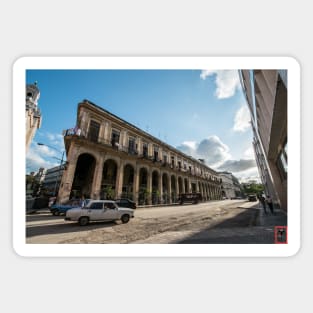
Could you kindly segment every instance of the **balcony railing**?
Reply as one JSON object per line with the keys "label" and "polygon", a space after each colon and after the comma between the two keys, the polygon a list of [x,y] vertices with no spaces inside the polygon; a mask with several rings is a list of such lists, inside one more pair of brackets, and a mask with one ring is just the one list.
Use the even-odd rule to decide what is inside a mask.
{"label": "balcony railing", "polygon": [[212,183],[216,184],[220,184],[219,180],[214,180],[207,177],[207,174],[203,173],[198,173],[193,169],[188,169],[181,166],[165,162],[161,159],[143,152],[139,153],[139,151],[134,148],[128,146],[124,146],[116,142],[104,139],[94,138],[94,140],[90,140],[83,132],[78,129],[78,131],[73,128],[63,131],[64,136],[73,136],[77,137],[93,142],[103,145],[114,150],[122,152],[128,155],[136,157],[150,161],[158,165],[187,174],[194,176],[203,178]]}

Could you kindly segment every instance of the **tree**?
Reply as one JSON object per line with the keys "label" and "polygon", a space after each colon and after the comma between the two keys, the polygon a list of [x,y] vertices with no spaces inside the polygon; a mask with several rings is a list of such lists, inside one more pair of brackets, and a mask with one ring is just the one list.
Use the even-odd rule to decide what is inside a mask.
{"label": "tree", "polygon": [[264,186],[255,182],[250,182],[252,183],[248,183],[242,184],[243,189],[246,194],[259,194],[263,192],[264,190]]}

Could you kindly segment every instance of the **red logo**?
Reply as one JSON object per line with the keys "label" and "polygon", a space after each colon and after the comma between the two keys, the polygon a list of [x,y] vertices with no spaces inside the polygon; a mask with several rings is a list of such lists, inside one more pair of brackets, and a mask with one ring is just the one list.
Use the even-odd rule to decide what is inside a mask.
{"label": "red logo", "polygon": [[287,237],[288,233],[287,230],[287,226],[274,226],[275,241],[275,244],[287,244]]}

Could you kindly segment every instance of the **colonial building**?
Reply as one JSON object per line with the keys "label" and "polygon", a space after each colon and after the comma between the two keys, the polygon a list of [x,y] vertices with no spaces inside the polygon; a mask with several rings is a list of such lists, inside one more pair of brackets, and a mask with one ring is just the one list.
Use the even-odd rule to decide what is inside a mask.
{"label": "colonial building", "polygon": [[38,107],[38,100],[40,96],[40,93],[36,82],[33,84],[27,85],[26,88],[26,112],[25,116],[26,124],[26,151],[27,151],[38,128],[40,128],[41,124],[41,115],[40,111]]}
{"label": "colonial building", "polygon": [[288,88],[287,83],[287,70],[241,70],[240,73],[241,82],[251,114],[251,120],[254,136],[253,142],[256,159],[261,179],[265,189],[266,194],[269,194],[273,199],[282,209],[287,210],[287,173],[288,169],[287,162],[287,92]]}
{"label": "colonial building", "polygon": [[221,199],[221,181],[217,173],[202,162],[191,157],[163,142],[144,131],[89,101],[85,100],[78,104],[77,121],[76,127],[63,132],[68,164],[62,178],[58,199],[62,202],[73,196],[78,197],[83,196],[89,198],[99,199],[125,197],[132,199],[139,204],[152,204],[175,203],[180,193],[200,192],[204,200]]}
{"label": "colonial building", "polygon": [[222,197],[226,197],[226,198],[230,199],[243,196],[242,193],[238,179],[231,173],[227,172],[220,172],[219,175],[222,181]]}

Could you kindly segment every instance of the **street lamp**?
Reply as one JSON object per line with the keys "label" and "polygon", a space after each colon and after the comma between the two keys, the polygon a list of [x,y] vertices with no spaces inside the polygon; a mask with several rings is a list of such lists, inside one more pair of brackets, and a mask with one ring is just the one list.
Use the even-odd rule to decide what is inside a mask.
{"label": "street lamp", "polygon": [[62,157],[61,159],[57,158],[56,159],[60,160],[60,164],[58,174],[57,174],[55,183],[53,195],[56,196],[57,184],[59,179],[60,173],[63,163],[64,155],[65,151],[62,152],[56,148],[52,146],[45,144],[41,143],[37,143],[37,145],[42,146],[46,146],[55,150],[59,152],[60,153],[62,153]]}

